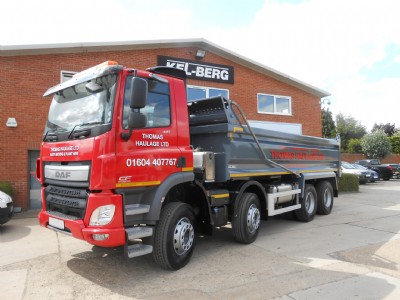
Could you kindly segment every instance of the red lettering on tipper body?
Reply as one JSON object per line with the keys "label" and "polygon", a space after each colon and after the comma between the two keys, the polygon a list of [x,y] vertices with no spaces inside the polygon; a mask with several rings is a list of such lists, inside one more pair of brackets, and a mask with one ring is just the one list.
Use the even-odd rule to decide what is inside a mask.
{"label": "red lettering on tipper body", "polygon": [[272,159],[281,160],[323,160],[326,158],[321,150],[314,149],[300,148],[290,148],[286,150],[271,150],[271,157]]}

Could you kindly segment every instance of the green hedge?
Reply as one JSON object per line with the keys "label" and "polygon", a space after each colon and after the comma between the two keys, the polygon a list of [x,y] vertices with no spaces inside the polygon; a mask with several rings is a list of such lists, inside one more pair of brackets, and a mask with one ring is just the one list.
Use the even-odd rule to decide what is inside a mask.
{"label": "green hedge", "polygon": [[0,191],[2,191],[11,196],[13,196],[13,190],[12,186],[10,182],[6,182],[0,181]]}
{"label": "green hedge", "polygon": [[359,191],[359,179],[357,175],[353,174],[346,174],[342,173],[342,175],[339,179],[339,192],[354,192]]}

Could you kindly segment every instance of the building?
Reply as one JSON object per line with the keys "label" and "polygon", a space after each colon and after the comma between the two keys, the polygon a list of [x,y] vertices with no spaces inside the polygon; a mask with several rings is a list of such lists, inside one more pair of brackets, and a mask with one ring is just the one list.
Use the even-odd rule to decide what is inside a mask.
{"label": "building", "polygon": [[20,46],[0,46],[0,181],[11,181],[15,192],[15,204],[23,210],[40,207],[40,186],[36,179],[36,159],[38,154],[51,97],[44,98],[43,94],[48,88],[68,79],[75,73],[108,60],[113,60],[122,65],[143,69],[157,65],[164,65],[184,69],[188,74],[188,95],[190,99],[219,95],[233,99],[241,105],[247,117],[257,126],[277,128],[278,123],[284,123],[283,128],[306,135],[321,136],[321,113],[320,102],[322,97],[330,96],[328,93],[261,64],[241,56],[203,39],[167,40],[158,41],[63,44]]}

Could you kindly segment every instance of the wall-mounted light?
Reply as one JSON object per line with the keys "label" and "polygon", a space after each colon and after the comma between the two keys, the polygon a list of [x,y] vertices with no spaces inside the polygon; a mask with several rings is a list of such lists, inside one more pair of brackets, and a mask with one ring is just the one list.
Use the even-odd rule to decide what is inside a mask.
{"label": "wall-mounted light", "polygon": [[196,53],[195,58],[199,60],[203,59],[206,53],[206,51],[201,49],[198,49]]}
{"label": "wall-mounted light", "polygon": [[11,117],[7,119],[6,126],[9,127],[17,127],[18,125],[16,119],[16,118]]}
{"label": "wall-mounted light", "polygon": [[321,106],[323,104],[331,105],[331,102],[329,98],[325,98],[327,99],[321,99],[320,102]]}

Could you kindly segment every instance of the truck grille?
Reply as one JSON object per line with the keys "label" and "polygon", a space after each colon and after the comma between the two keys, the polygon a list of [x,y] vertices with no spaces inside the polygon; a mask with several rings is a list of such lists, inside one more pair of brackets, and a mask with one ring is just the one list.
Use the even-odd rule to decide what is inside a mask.
{"label": "truck grille", "polygon": [[53,213],[57,212],[74,219],[83,219],[85,214],[86,207],[88,198],[88,193],[86,189],[52,185],[48,185],[45,189],[46,209],[49,212]]}

